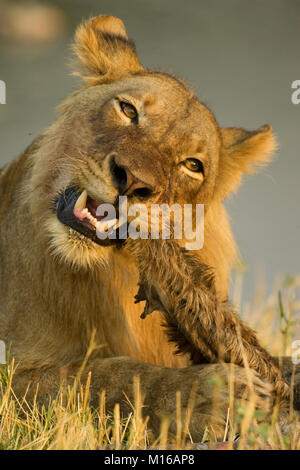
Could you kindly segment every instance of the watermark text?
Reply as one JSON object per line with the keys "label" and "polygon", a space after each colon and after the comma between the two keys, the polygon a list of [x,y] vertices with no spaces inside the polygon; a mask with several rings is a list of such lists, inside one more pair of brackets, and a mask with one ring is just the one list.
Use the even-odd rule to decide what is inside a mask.
{"label": "watermark text", "polygon": [[151,204],[150,207],[145,204],[139,203],[128,205],[127,196],[120,196],[117,211],[114,205],[110,204],[102,204],[98,206],[96,214],[99,221],[96,224],[96,229],[97,237],[102,240],[108,239],[117,239],[124,240],[128,238],[135,239],[179,239],[185,241],[185,248],[188,250],[199,250],[203,248],[204,242],[204,204],[175,204],[171,205],[165,204]]}
{"label": "watermark text", "polygon": [[6,364],[6,347],[4,341],[1,341],[0,339],[0,364]]}
{"label": "watermark text", "polygon": [[291,98],[292,103],[296,105],[300,104],[300,80],[296,80],[292,82],[291,88],[296,90],[292,93]]}
{"label": "watermark text", "polygon": [[293,364],[296,365],[300,364],[300,340],[294,340],[292,344],[292,356],[291,356]]}
{"label": "watermark text", "polygon": [[6,85],[4,81],[2,80],[0,80],[0,104],[6,104]]}

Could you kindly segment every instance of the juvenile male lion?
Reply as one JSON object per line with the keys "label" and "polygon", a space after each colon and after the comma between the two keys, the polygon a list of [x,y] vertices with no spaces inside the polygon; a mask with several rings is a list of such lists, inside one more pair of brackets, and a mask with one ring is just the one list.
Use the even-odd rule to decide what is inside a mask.
{"label": "juvenile male lion", "polygon": [[[252,172],[253,164],[267,161],[276,146],[272,130],[268,125],[252,132],[231,128],[219,128],[213,115],[183,83],[168,75],[143,68],[121,20],[108,16],[101,16],[80,25],[77,31],[74,48],[79,60],[79,68],[75,71],[84,79],[84,84],[61,104],[59,118],[26,151],[3,170],[0,177],[0,240],[1,276],[0,339],[5,341],[17,364],[14,387],[17,394],[22,394],[30,383],[28,399],[39,381],[39,395],[41,402],[56,393],[62,371],[70,377],[75,375],[86,353],[92,332],[96,330],[96,342],[103,346],[90,360],[87,369],[92,371],[92,403],[97,407],[99,391],[106,388],[109,408],[119,401],[125,413],[128,406],[123,394],[132,399],[133,376],[140,376],[145,400],[145,413],[150,416],[152,427],[157,428],[160,414],[174,415],[176,389],[181,391],[183,409],[187,406],[192,384],[196,382],[195,407],[190,427],[194,439],[200,438],[207,423],[213,424],[216,435],[222,435],[228,406],[228,392],[225,384],[220,397],[221,415],[215,416],[212,411],[213,395],[209,382],[217,371],[226,384],[229,368],[218,364],[190,365],[188,357],[177,357],[161,325],[162,317],[158,314],[143,321],[139,318],[144,306],[134,304],[138,278],[137,266],[128,253],[113,240],[103,243],[95,236],[94,217],[98,206],[103,202],[116,204],[120,195],[127,195],[129,204],[139,201],[147,203],[206,203],[205,246],[199,253],[199,259],[214,271],[217,296],[221,300],[226,298],[228,276],[236,254],[235,246],[222,200],[237,187],[244,172]],[[244,369],[236,366],[234,370],[237,397],[244,392],[248,379]],[[268,398],[271,387],[253,373],[254,388],[260,396]],[[89,220],[81,215],[84,208],[89,210]],[[258,404],[263,407],[269,401],[262,399]]]}

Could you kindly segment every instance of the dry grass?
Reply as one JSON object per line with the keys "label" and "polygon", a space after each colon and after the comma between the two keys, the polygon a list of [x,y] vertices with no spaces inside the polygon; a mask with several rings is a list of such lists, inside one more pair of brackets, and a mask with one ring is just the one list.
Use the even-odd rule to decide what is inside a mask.
{"label": "dry grass", "polygon": [[[147,428],[147,420],[142,417],[142,400],[138,378],[134,383],[134,401],[131,415],[125,419],[121,419],[119,405],[116,406],[112,415],[106,412],[104,392],[100,398],[100,404],[97,411],[91,410],[89,403],[90,375],[85,385],[75,385],[67,391],[67,401],[64,400],[61,392],[47,408],[38,408],[36,404],[28,405],[25,396],[22,402],[17,400],[11,386],[14,365],[12,360],[8,366],[0,368],[0,449],[31,449],[35,450],[56,449],[137,449],[156,448],[163,449],[170,448],[183,449],[190,448],[194,445],[189,434],[189,420],[193,410],[193,396],[189,408],[184,413],[180,406],[180,394],[177,392],[177,429],[176,436],[171,438],[168,434],[168,421],[161,422],[161,434],[155,442]],[[300,339],[299,317],[300,309],[300,277],[295,277],[275,282],[273,294],[266,296],[261,280],[252,305],[247,305],[241,310],[240,301],[243,274],[241,269],[237,271],[233,295],[234,301],[245,319],[259,332],[261,341],[275,355],[288,355],[292,353],[291,345],[293,339]],[[290,409],[290,425],[284,428],[279,424],[277,407],[275,407],[271,421],[267,423],[255,409],[254,403],[236,403],[231,392],[224,439],[230,448],[234,446],[240,449],[300,449],[300,434],[296,417]],[[197,448],[215,448],[216,444],[212,427],[207,429]],[[216,398],[220,382],[217,377],[215,381]],[[241,433],[239,440],[233,445],[237,432]]]}

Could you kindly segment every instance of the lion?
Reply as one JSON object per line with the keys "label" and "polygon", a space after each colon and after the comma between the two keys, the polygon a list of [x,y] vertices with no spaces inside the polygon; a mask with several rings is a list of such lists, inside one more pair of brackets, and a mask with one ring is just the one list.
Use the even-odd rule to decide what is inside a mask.
{"label": "lion", "polygon": [[[96,408],[101,390],[106,390],[108,410],[119,402],[123,414],[129,412],[133,394],[132,385],[135,376],[140,377],[145,406],[143,411],[150,417],[149,426],[157,432],[162,414],[169,416],[171,433],[175,428],[176,391],[180,391],[182,408],[187,410],[192,386],[195,393],[193,413],[190,424],[190,433],[194,440],[201,439],[206,425],[212,425],[216,436],[223,437],[229,400],[229,375],[233,370],[236,396],[244,396],[248,388],[249,374],[243,367],[220,364],[191,365],[189,354],[177,356],[175,345],[169,342],[166,332],[161,326],[163,315],[159,313],[141,321],[142,305],[134,303],[139,274],[136,261],[116,238],[103,240],[96,236],[98,208],[104,203],[116,205],[120,196],[126,196],[129,206],[135,202],[179,204],[192,203],[205,204],[205,244],[196,256],[214,272],[217,299],[224,300],[228,295],[228,280],[237,252],[223,200],[239,186],[243,174],[252,172],[255,166],[268,162],[277,145],[270,125],[254,131],[232,128],[220,128],[212,112],[201,102],[184,82],[168,74],[146,69],[141,65],[133,42],[128,38],[123,22],[113,16],[98,16],[82,23],[76,31],[74,49],[77,58],[73,71],[83,79],[81,86],[60,105],[58,119],[18,157],[3,169],[0,175],[0,253],[1,263],[0,286],[0,335],[16,364],[13,386],[17,396],[34,397],[37,384],[39,403],[45,403],[57,393],[62,375],[72,382],[86,356],[92,334],[99,346],[87,362],[86,373],[92,372],[91,403]],[[264,409],[269,407],[272,385],[251,371],[252,385],[258,397],[257,406]],[[220,413],[215,413],[211,380],[217,373],[224,384],[220,396]],[[286,376],[292,372],[288,364]]]}

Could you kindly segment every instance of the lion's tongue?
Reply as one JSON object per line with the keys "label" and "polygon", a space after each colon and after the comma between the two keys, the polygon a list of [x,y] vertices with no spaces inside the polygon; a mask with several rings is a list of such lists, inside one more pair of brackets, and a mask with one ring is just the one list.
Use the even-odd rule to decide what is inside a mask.
{"label": "lion's tongue", "polygon": [[104,216],[100,217],[97,216],[97,211],[98,207],[103,203],[95,200],[94,200],[89,197],[88,196],[86,206],[89,211],[97,220],[101,220]]}

